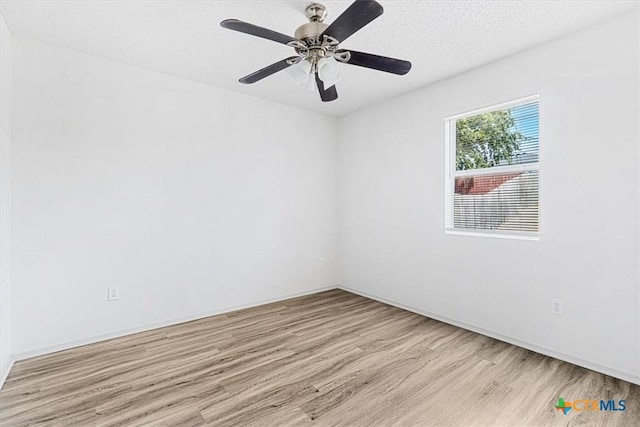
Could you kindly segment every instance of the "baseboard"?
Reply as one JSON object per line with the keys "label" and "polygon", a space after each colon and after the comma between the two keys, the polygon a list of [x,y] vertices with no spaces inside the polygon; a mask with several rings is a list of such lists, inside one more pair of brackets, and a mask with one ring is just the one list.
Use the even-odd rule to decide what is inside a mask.
{"label": "baseboard", "polygon": [[3,366],[4,370],[1,372],[0,379],[0,390],[1,390],[12,368],[15,361],[14,357],[9,357],[8,361],[5,366]]}
{"label": "baseboard", "polygon": [[381,302],[430,318],[480,334],[542,354],[551,357],[576,365],[601,373],[639,385],[640,385],[640,376],[630,373],[622,371],[590,361],[562,353],[555,350],[531,343],[497,332],[478,327],[459,321],[424,311],[392,300],[387,298],[365,292],[339,284],[338,288],[361,296]]}
{"label": "baseboard", "polygon": [[267,299],[254,301],[244,304],[226,307],[211,311],[203,312],[159,322],[122,330],[85,338],[14,354],[11,363],[39,356],[112,339],[150,330],[179,324],[212,316],[232,312],[238,310],[281,301],[302,296],[313,294],[337,288],[336,286],[326,286],[306,291],[284,295]]}

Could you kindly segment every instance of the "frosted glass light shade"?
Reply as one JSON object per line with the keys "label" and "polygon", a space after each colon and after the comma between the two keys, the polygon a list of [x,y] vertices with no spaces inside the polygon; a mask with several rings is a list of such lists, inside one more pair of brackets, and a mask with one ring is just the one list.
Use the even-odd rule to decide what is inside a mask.
{"label": "frosted glass light shade", "polygon": [[307,89],[311,91],[315,90],[315,84],[313,76],[311,74],[311,63],[306,60],[301,60],[301,61],[287,69],[288,73],[293,77],[296,82],[296,84]]}
{"label": "frosted glass light shade", "polygon": [[339,75],[339,65],[335,59],[331,58],[322,58],[318,63],[318,74],[319,78],[323,81],[325,88],[329,88],[339,82],[341,79]]}

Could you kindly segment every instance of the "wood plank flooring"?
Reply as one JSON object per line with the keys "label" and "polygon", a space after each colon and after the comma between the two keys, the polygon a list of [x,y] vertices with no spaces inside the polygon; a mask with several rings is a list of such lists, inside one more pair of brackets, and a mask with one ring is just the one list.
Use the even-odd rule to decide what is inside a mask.
{"label": "wood plank flooring", "polygon": [[[337,289],[317,294],[238,311],[51,354],[16,363],[0,393],[0,425],[5,427],[35,425],[78,426],[313,426],[528,426],[569,425],[640,426],[640,387],[471,332]],[[566,416],[552,407],[561,396],[567,401],[579,399],[626,399],[626,412],[570,412]]]}

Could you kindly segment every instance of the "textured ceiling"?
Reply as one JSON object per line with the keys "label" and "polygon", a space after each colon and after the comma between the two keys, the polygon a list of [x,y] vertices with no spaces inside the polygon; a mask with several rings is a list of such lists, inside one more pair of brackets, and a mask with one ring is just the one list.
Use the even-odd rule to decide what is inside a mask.
{"label": "textured ceiling", "polygon": [[[339,116],[531,47],[616,15],[629,12],[639,7],[640,1],[516,1],[417,1],[379,0],[385,10],[384,14],[347,40],[341,47],[410,60],[414,68],[404,77],[347,65],[341,65],[342,82],[337,85],[340,98],[334,102],[323,104],[318,95],[297,86],[285,71],[252,85],[240,85],[238,78],[293,54],[292,49],[284,45],[220,28],[219,22],[228,18],[235,18],[291,35],[296,27],[306,22],[303,11],[308,1],[66,1],[0,1],[0,9],[13,35],[34,39],[134,65],[332,115]],[[324,1],[329,13],[326,22],[331,23],[352,1]]]}

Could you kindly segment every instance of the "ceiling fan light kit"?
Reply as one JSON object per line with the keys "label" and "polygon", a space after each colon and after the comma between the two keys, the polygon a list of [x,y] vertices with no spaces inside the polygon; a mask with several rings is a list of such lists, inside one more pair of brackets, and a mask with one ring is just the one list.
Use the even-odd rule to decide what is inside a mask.
{"label": "ceiling fan light kit", "polygon": [[403,60],[344,49],[339,49],[339,45],[353,34],[384,13],[382,6],[374,0],[356,0],[335,20],[329,25],[323,22],[327,14],[325,6],[318,3],[310,3],[305,10],[305,16],[310,20],[296,29],[293,37],[235,19],[229,19],[221,22],[222,27],[278,42],[294,49],[296,55],[277,62],[239,79],[241,83],[252,84],[288,67],[290,73],[295,79],[297,84],[312,90],[317,86],[322,102],[328,102],[338,99],[335,84],[341,80],[339,74],[339,63],[354,65],[400,75],[406,74],[411,68],[411,62]]}

